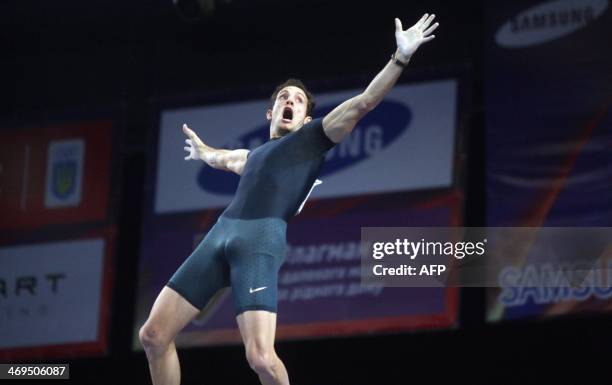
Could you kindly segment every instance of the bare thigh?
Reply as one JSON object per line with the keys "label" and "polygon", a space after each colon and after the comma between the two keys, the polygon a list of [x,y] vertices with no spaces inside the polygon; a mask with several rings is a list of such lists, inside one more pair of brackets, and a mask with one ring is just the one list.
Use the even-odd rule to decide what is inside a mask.
{"label": "bare thigh", "polygon": [[158,336],[155,336],[165,342],[169,342],[173,340],[178,333],[199,313],[199,310],[191,304],[175,291],[169,287],[165,286],[161,291],[154,303],[149,316],[144,326],[146,328],[152,328]]}
{"label": "bare thigh", "polygon": [[254,344],[259,348],[269,349],[273,350],[275,337],[277,314],[275,313],[262,310],[255,310],[251,311],[246,311],[237,316],[237,321],[242,338],[246,348],[248,349],[250,344]]}

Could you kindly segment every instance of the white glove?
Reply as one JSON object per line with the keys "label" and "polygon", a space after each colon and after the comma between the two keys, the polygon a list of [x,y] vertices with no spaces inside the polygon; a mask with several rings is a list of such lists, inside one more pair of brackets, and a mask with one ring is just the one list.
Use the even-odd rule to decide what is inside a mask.
{"label": "white glove", "polygon": [[431,23],[435,17],[435,15],[424,14],[420,20],[414,26],[403,32],[401,21],[397,18],[395,18],[395,36],[397,45],[401,59],[408,60],[421,44],[433,40],[436,35],[429,35],[440,25],[437,22],[430,26]]}

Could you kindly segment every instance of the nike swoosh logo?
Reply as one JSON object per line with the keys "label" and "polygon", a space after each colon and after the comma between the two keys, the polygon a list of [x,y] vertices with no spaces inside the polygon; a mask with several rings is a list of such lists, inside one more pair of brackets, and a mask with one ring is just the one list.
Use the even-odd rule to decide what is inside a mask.
{"label": "nike swoosh logo", "polygon": [[265,287],[260,287],[255,289],[251,288],[250,287],[249,291],[251,294],[255,292],[263,290],[267,288],[267,286],[263,286]]}

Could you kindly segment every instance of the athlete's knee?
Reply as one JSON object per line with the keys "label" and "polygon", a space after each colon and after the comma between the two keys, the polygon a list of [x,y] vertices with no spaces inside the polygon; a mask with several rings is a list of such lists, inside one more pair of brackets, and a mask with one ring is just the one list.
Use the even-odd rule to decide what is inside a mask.
{"label": "athlete's knee", "polygon": [[166,336],[162,328],[150,322],[146,322],[139,330],[139,339],[143,347],[148,354],[154,354],[162,352],[166,350],[172,341],[168,336]]}
{"label": "athlete's knee", "polygon": [[249,343],[246,350],[247,360],[250,366],[257,374],[262,375],[270,376],[274,377],[276,372],[276,367],[278,364],[278,358],[273,348],[257,342]]}

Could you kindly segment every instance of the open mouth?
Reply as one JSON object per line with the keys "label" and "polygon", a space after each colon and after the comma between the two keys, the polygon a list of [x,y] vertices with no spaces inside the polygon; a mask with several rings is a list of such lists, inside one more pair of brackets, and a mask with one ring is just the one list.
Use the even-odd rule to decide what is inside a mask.
{"label": "open mouth", "polygon": [[293,118],[293,110],[289,107],[285,107],[283,111],[282,117],[283,121],[291,121]]}

